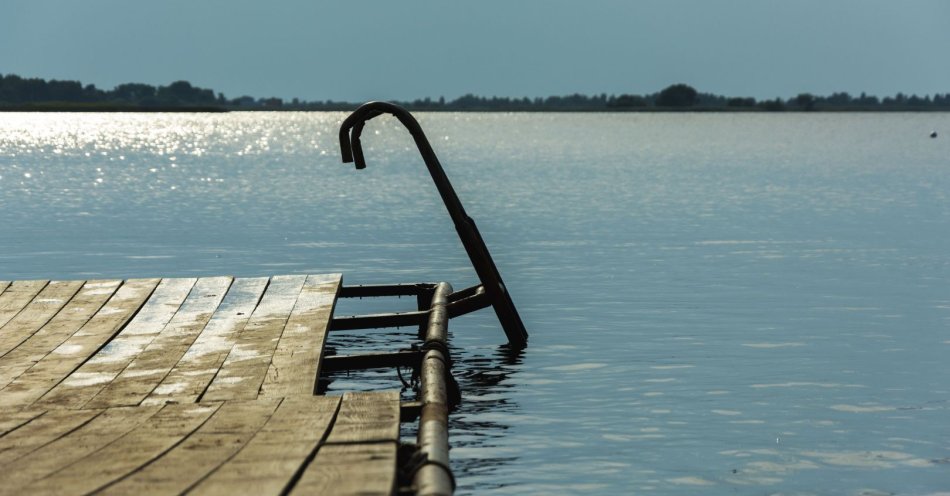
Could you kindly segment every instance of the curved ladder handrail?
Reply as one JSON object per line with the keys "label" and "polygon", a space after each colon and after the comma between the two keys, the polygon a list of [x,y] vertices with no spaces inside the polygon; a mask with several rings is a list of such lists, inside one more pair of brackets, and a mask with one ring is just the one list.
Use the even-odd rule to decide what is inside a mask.
{"label": "curved ladder handrail", "polygon": [[408,130],[412,136],[455,226],[456,230],[489,299],[512,347],[521,348],[526,347],[528,334],[474,221],[466,213],[419,123],[406,109],[388,102],[369,102],[356,109],[341,125],[339,136],[343,163],[354,162],[357,169],[366,168],[360,137],[366,122],[382,114],[390,114],[397,118]]}

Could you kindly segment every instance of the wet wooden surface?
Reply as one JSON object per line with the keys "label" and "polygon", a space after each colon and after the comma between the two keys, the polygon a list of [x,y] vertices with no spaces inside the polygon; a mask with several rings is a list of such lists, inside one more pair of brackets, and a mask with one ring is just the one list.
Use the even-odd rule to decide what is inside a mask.
{"label": "wet wooden surface", "polygon": [[78,281],[0,281],[0,475],[0,494],[56,493],[61,494],[178,494],[186,492],[198,494],[390,494],[394,492],[399,428],[399,392],[347,393],[342,396],[315,396],[325,339],[341,280],[339,274],[238,278],[224,277]]}

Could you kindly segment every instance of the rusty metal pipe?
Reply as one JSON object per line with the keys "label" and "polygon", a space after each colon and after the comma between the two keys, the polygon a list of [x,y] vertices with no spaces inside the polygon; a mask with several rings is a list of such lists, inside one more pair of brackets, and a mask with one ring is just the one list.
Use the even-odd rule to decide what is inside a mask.
{"label": "rusty metal pipe", "polygon": [[448,426],[448,417],[449,403],[447,391],[448,357],[443,352],[447,352],[448,312],[448,298],[452,291],[451,285],[441,282],[436,288],[432,301],[424,346],[426,350],[422,363],[421,378],[422,391],[421,395],[422,403],[417,443],[421,452],[426,456],[426,460],[416,472],[413,479],[417,494],[421,496],[445,496],[453,494],[455,486],[449,463]]}

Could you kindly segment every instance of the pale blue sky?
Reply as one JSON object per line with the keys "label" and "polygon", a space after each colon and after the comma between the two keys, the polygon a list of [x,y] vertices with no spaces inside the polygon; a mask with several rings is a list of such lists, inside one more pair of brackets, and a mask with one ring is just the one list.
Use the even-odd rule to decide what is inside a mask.
{"label": "pale blue sky", "polygon": [[950,92],[950,0],[885,1],[881,0],[663,0],[509,0],[449,1],[427,0],[259,0],[4,0],[0,7],[0,73],[48,78],[77,79],[106,89],[127,81],[162,85],[181,78],[235,97],[242,94],[323,100],[409,99],[428,96],[452,98],[465,94],[529,97],[574,93],[651,93],[678,81],[704,91],[734,96],[787,97],[802,92],[826,94],[836,91],[889,95],[899,92],[925,94]]}

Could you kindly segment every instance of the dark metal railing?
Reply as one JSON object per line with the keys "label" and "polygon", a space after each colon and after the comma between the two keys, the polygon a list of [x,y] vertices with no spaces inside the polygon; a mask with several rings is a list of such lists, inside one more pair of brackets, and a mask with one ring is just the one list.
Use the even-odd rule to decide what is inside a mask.
{"label": "dark metal railing", "polygon": [[384,114],[392,114],[406,127],[414,139],[428,170],[451,217],[461,241],[481,282],[481,291],[484,296],[472,295],[468,298],[457,299],[461,305],[455,308],[467,310],[455,313],[460,315],[489,305],[493,307],[512,348],[526,347],[528,334],[494,262],[474,222],[466,213],[421,127],[414,117],[402,107],[386,102],[370,102],[359,107],[342,123],[339,135],[343,162],[355,162],[356,169],[364,169],[366,165],[361,143],[361,133],[367,121]]}

